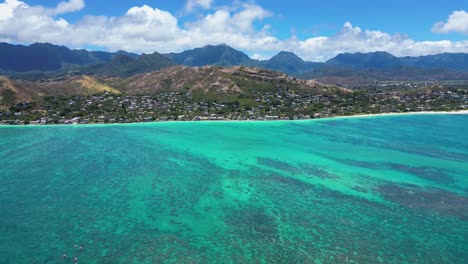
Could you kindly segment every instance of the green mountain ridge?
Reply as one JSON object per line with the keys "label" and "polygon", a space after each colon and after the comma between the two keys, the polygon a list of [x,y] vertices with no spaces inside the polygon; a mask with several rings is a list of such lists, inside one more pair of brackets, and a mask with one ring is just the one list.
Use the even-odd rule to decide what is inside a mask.
{"label": "green mountain ridge", "polygon": [[250,58],[244,53],[235,49],[223,44],[215,46],[213,45],[208,45],[200,48],[196,48],[191,50],[184,51],[180,53],[171,53],[163,55],[171,59],[178,64],[188,66],[197,67],[210,65],[214,65],[227,67],[236,66],[257,67],[261,65],[259,62]]}
{"label": "green mountain ridge", "polygon": [[147,72],[155,71],[167,67],[173,66],[176,64],[173,61],[158,53],[156,52],[150,54],[144,54],[136,58],[121,53],[114,56],[112,60],[108,62],[86,66],[78,70],[79,74],[97,75],[127,77]]}
{"label": "green mountain ridge", "polygon": [[114,53],[82,50],[71,50],[66,47],[45,43],[37,43],[27,46],[0,43],[0,75],[4,75],[14,79],[36,80],[62,76],[86,74],[119,77],[128,77],[134,75],[153,71],[178,64],[193,67],[199,67],[213,65],[228,67],[238,66],[263,68],[278,71],[301,78],[344,77],[361,77],[365,79],[383,79],[414,80],[463,79],[467,78],[468,66],[468,54],[460,53],[447,53],[415,57],[397,57],[389,53],[380,51],[367,53],[343,53],[325,62],[307,62],[291,52],[283,51],[274,56],[270,59],[261,61],[252,59],[244,53],[226,45],[210,45],[177,53],[162,54],[156,53],[139,55],[122,51],[118,51]]}
{"label": "green mountain ridge", "polygon": [[34,70],[48,71],[61,70],[66,64],[77,65],[87,65],[111,61],[114,56],[114,53],[98,51],[76,50],[71,50],[63,46],[58,46],[47,43],[36,43],[29,46],[18,45],[14,45],[6,43],[0,43],[0,69],[5,71],[20,72],[24,72]]}

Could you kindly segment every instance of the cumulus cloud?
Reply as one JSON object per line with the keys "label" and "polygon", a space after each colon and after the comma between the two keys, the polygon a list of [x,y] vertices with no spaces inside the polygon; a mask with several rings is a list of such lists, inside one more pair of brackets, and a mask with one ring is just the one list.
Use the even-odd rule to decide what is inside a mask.
{"label": "cumulus cloud", "polygon": [[7,20],[12,18],[13,16],[13,11],[17,9],[18,8],[25,8],[29,6],[27,5],[23,2],[15,0],[5,0],[5,2],[4,3],[0,3],[0,20]]}
{"label": "cumulus cloud", "polygon": [[85,4],[84,5],[84,0],[69,0],[71,1],[61,2],[60,2],[54,10],[54,13],[57,14],[61,14],[73,12],[78,11],[84,8]]}
{"label": "cumulus cloud", "polygon": [[432,29],[433,32],[440,33],[445,33],[456,32],[464,34],[468,34],[468,12],[464,11],[465,10],[462,10],[458,11],[454,11],[448,18],[446,22],[439,22],[434,25]]}
{"label": "cumulus cloud", "polygon": [[291,51],[295,52],[304,58],[314,60],[322,61],[330,58],[340,53],[349,52],[349,53],[360,52],[386,51],[398,56],[416,56],[433,54],[447,52],[468,52],[468,41],[461,41],[457,42],[447,41],[422,41],[420,42],[413,40],[406,35],[398,34],[391,35],[387,33],[373,30],[363,30],[358,27],[353,27],[350,22],[346,22],[339,32],[329,37],[317,37],[304,40],[291,40],[289,44]]}
{"label": "cumulus cloud", "polygon": [[185,10],[188,12],[190,12],[194,10],[195,8],[200,7],[204,9],[208,9],[211,8],[211,7],[213,0],[187,0],[186,4],[185,5]]}
{"label": "cumulus cloud", "polygon": [[[341,29],[331,36],[321,36],[303,39],[293,36],[287,39],[280,39],[274,36],[270,30],[275,30],[263,21],[274,14],[256,4],[237,2],[232,6],[218,8],[195,18],[181,25],[176,17],[169,12],[146,5],[133,7],[120,16],[85,16],[72,24],[59,16],[62,14],[79,10],[84,6],[83,0],[72,0],[63,2],[52,8],[47,8],[40,6],[30,6],[18,0],[7,0],[0,4],[0,41],[21,43],[49,42],[74,48],[93,46],[112,51],[123,49],[128,51],[150,53],[157,51],[162,53],[175,52],[211,44],[219,44],[223,43],[244,51],[259,59],[265,59],[280,51],[291,51],[308,61],[324,61],[343,52],[358,52],[387,51],[398,56],[412,56],[432,54],[444,52],[468,52],[468,41],[415,41],[405,35],[388,33],[376,30],[363,29],[346,22]],[[212,1],[198,1],[208,8]]]}

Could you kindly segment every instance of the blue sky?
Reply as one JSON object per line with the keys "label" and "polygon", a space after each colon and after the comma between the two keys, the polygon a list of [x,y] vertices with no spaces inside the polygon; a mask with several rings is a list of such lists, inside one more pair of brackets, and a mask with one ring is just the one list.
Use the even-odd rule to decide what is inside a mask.
{"label": "blue sky", "polygon": [[357,0],[353,1],[339,0],[297,0],[283,1],[261,0],[124,0],[111,1],[97,0],[70,0],[66,1],[50,0],[0,0],[0,41],[18,43],[49,42],[76,48],[111,50],[123,49],[135,52],[176,52],[209,44],[225,43],[243,51],[254,58],[267,59],[282,50],[292,51],[307,60],[322,61],[330,58],[341,52],[365,52],[384,50],[399,56],[412,56],[448,52],[468,52],[468,0],[429,0],[423,1],[399,0],[385,1]]}

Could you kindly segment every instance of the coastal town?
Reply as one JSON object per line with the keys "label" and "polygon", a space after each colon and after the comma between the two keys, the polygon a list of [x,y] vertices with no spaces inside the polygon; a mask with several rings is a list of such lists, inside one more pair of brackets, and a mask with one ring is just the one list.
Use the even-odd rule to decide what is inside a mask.
{"label": "coastal town", "polygon": [[0,110],[0,123],[5,124],[85,124],[126,123],[168,121],[229,120],[290,120],[322,118],[363,114],[396,113],[427,111],[456,111],[468,109],[468,88],[459,86],[449,87],[436,86],[432,87],[412,90],[365,89],[346,92],[340,91],[327,94],[316,94],[285,89],[277,89],[273,91],[255,90],[248,96],[231,96],[214,98],[195,96],[193,92],[181,91],[167,91],[149,95],[118,95],[106,92],[98,95],[86,96],[56,97],[47,97],[39,104],[32,102],[22,102]]}

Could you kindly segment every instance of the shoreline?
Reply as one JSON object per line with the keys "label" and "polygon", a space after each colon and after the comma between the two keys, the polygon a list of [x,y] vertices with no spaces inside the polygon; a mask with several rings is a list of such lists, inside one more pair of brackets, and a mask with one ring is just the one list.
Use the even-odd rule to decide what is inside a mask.
{"label": "shoreline", "polygon": [[457,110],[455,111],[426,111],[406,112],[391,112],[387,113],[369,114],[359,114],[347,116],[339,116],[327,118],[321,118],[321,119],[342,118],[351,118],[368,117],[389,116],[410,115],[442,115],[446,114],[455,115],[459,115],[468,114],[468,110]]}
{"label": "shoreline", "polygon": [[178,123],[222,123],[245,122],[266,122],[264,123],[273,122],[300,122],[339,119],[362,118],[378,117],[393,116],[416,115],[468,115],[468,110],[456,110],[454,111],[427,111],[405,112],[395,112],[372,114],[360,114],[340,116],[336,116],[320,118],[303,119],[291,120],[282,120],[278,119],[272,120],[231,120],[227,119],[223,120],[193,120],[181,121],[177,120],[167,121],[136,122],[126,123],[104,123],[82,124],[14,124],[0,123],[0,127],[33,127],[56,126],[70,127],[81,126],[96,126],[119,125],[151,124]]}

